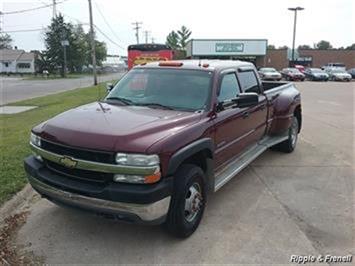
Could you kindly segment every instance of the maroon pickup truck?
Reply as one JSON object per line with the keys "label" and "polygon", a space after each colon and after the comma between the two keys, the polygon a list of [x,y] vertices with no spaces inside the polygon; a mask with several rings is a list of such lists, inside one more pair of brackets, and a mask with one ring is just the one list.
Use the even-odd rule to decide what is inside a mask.
{"label": "maroon pickup truck", "polygon": [[24,165],[31,185],[42,196],[57,204],[86,210],[112,218],[132,222],[151,224],[164,224],[169,231],[179,237],[188,237],[198,227],[204,211],[207,195],[218,190],[269,147],[286,152],[292,152],[295,148],[302,121],[300,93],[292,83],[274,82],[261,82],[253,64],[240,61],[205,61],[187,60],[158,62],[135,67],[111,88],[104,100],[85,105],[65,112],[34,127],[31,133],[30,144],[33,154],[25,159]]}

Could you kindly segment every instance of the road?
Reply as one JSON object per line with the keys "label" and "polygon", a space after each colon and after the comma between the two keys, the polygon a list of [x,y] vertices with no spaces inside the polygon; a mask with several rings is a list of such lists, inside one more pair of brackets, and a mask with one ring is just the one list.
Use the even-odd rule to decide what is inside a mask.
{"label": "road", "polygon": [[237,264],[288,264],[292,255],[318,255],[322,254],[343,255],[353,254],[353,212],[354,158],[353,150],[354,122],[354,99],[355,83],[337,83],[333,82],[321,83],[302,82],[296,84],[302,93],[303,105],[303,127],[296,150],[291,154],[269,151],[263,154],[229,183],[209,198],[206,211],[200,226],[192,236],[185,240],[176,239],[168,235],[159,227],[150,227],[125,224],[68,209],[61,208],[43,199],[36,198],[31,201],[27,222],[19,231],[15,243],[25,250],[43,258],[46,263],[52,264],[83,263],[106,264],[110,263],[119,264],[201,264],[205,263],[218,264],[226,263]]}
{"label": "road", "polygon": [[[25,80],[21,78],[7,77],[1,77],[0,88],[0,106],[10,103],[18,101],[37,97],[56,93],[73,89],[78,88],[90,86],[93,84],[93,77],[89,76],[85,76],[80,78],[61,79],[37,80]],[[122,76],[122,73],[115,73],[113,74],[102,75],[98,76],[98,82],[111,81],[109,80],[117,79]]]}

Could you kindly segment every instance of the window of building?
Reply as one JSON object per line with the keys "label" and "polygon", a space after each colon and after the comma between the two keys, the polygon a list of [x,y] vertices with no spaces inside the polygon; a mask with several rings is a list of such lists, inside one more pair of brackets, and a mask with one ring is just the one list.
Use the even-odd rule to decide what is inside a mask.
{"label": "window of building", "polygon": [[3,62],[4,66],[7,67],[9,66],[9,63],[7,62]]}
{"label": "window of building", "polygon": [[23,69],[27,69],[31,67],[30,63],[19,63],[18,62],[17,67]]}
{"label": "window of building", "polygon": [[242,89],[243,92],[251,92],[260,93],[260,89],[259,86],[258,81],[254,72],[252,71],[245,71],[243,72],[239,72],[238,75],[239,79]]}
{"label": "window of building", "polygon": [[234,73],[230,73],[223,76],[220,88],[220,90],[218,98],[219,102],[220,102],[234,98],[239,94],[240,88],[239,90],[239,85],[235,74]]}

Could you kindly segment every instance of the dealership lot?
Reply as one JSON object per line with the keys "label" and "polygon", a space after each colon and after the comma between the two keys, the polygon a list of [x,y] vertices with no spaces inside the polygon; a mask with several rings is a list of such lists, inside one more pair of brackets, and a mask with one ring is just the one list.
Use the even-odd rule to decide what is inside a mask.
{"label": "dealership lot", "polygon": [[217,193],[210,196],[204,218],[198,230],[189,238],[185,240],[174,239],[158,227],[149,227],[125,224],[79,212],[58,207],[42,199],[35,197],[30,202],[30,213],[26,223],[19,231],[17,237],[17,245],[39,257],[43,257],[46,263],[158,263],[162,264],[173,263],[231,263],[284,264],[289,262],[291,255],[347,255],[353,252],[353,200],[354,162],[353,158],[354,98],[355,83],[323,82],[296,82],[302,94],[303,108],[303,128],[296,151],[290,155],[269,151],[260,156],[257,160]]}

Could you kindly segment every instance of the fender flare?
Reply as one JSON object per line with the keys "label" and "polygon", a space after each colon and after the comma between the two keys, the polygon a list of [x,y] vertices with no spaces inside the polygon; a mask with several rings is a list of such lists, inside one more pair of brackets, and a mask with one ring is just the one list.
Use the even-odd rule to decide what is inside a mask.
{"label": "fender flare", "polygon": [[182,148],[173,154],[169,161],[167,173],[169,175],[173,175],[184,160],[201,151],[206,150],[207,150],[207,158],[213,158],[214,146],[214,144],[211,138],[204,138],[193,142]]}

